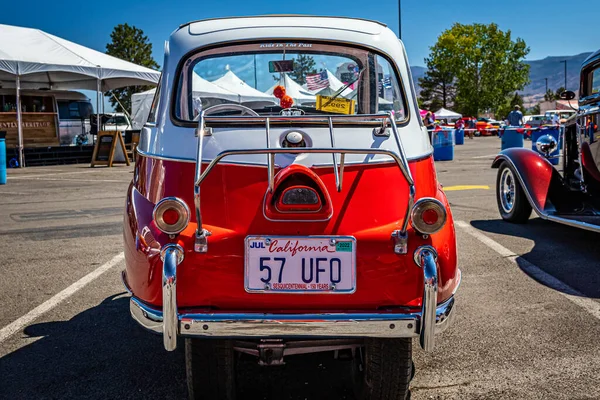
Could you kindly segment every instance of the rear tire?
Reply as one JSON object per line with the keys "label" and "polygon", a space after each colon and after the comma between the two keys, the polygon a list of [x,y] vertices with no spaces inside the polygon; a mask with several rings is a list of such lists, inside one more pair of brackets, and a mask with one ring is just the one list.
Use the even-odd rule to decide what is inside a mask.
{"label": "rear tire", "polygon": [[414,375],[414,366],[412,360],[412,340],[407,338],[397,339],[386,339],[366,338],[364,348],[357,352],[353,370],[356,396],[359,400],[406,400],[410,399],[409,385]]}
{"label": "rear tire", "polygon": [[503,219],[509,222],[522,224],[527,222],[532,212],[532,208],[519,181],[516,177],[516,174],[507,162],[503,161],[499,168],[497,177],[496,190],[497,203],[499,211]]}
{"label": "rear tire", "polygon": [[185,339],[185,360],[189,400],[234,400],[236,391],[235,386],[235,362],[233,345],[231,341],[227,340],[197,339]]}

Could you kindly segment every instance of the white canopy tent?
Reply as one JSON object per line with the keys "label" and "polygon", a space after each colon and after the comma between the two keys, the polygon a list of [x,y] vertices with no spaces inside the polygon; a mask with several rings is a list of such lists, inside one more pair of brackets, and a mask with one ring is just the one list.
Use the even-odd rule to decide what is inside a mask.
{"label": "white canopy tent", "polygon": [[[82,46],[39,30],[0,24],[0,85],[4,88],[16,88],[18,135],[18,149],[20,165],[23,166],[23,140],[20,89],[86,89],[101,92],[126,86],[156,84],[160,76],[160,72],[131,63]],[[99,95],[96,102],[99,109]]]}
{"label": "white canopy tent", "polygon": [[146,122],[149,114],[153,99],[156,93],[156,89],[152,89],[150,90],[133,94],[131,98],[131,123],[133,129],[141,129]]}
{"label": "white canopy tent", "polygon": [[434,113],[436,119],[442,119],[453,120],[457,119],[462,118],[462,115],[453,111],[444,108],[440,108],[439,110]]}
{"label": "white canopy tent", "polygon": [[286,90],[286,94],[293,98],[295,104],[300,105],[307,103],[315,103],[316,99],[315,95],[304,88],[288,76],[287,74],[283,73],[279,81],[273,85],[270,89],[265,92],[271,96],[275,87],[279,85],[284,86]]}
{"label": "white canopy tent", "polygon": [[[241,103],[243,99],[249,99],[249,97],[244,97],[232,92],[204,79],[195,73],[192,79],[192,89],[194,97],[198,97],[203,100],[212,99],[222,100],[235,103]],[[134,129],[140,129],[145,123],[149,114],[152,102],[156,89],[152,89],[147,91],[133,94],[131,102],[132,104],[131,116]],[[273,97],[265,97],[272,103]]]}
{"label": "white canopy tent", "polygon": [[[230,69],[225,75],[220,78],[208,83],[211,83],[230,92],[234,93],[240,97],[236,101],[240,103],[256,103],[275,104],[276,100],[274,96],[262,92],[250,86],[231,71]],[[192,90],[196,91],[195,86]]]}

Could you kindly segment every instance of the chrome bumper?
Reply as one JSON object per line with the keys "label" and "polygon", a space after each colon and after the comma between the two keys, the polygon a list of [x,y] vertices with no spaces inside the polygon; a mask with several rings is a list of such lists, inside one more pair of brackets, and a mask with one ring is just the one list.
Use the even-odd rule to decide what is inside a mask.
{"label": "chrome bumper", "polygon": [[424,275],[424,289],[422,307],[420,312],[394,313],[356,313],[304,314],[238,313],[196,313],[178,314],[176,300],[176,268],[183,260],[183,250],[173,245],[165,247],[161,253],[164,261],[163,274],[163,299],[165,310],[147,305],[132,295],[130,303],[130,311],[133,318],[144,328],[163,335],[165,349],[171,351],[175,349],[177,335],[189,337],[236,338],[333,337],[337,338],[358,337],[402,338],[419,337],[421,346],[426,351],[433,351],[435,334],[442,332],[447,328],[454,316],[454,296],[438,306],[437,301],[438,283],[436,253],[431,247],[424,246],[416,250],[414,257]]}

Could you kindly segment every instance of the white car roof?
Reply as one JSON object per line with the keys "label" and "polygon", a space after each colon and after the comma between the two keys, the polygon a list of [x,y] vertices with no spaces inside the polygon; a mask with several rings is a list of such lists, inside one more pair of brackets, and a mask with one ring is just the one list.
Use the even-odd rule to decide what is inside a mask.
{"label": "white car roof", "polygon": [[292,27],[303,28],[333,29],[353,31],[365,34],[376,35],[382,32],[386,25],[379,22],[363,19],[335,17],[281,14],[283,15],[271,15],[240,17],[218,18],[195,21],[181,25],[180,30],[189,26],[189,33],[193,35],[199,35],[231,30],[259,28],[288,28]]}

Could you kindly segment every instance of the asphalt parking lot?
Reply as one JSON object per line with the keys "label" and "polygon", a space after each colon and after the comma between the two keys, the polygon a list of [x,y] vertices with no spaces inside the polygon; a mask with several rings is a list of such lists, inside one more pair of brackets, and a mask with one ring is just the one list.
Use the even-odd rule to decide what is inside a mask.
{"label": "asphalt parking lot", "polygon": [[[110,169],[74,165],[10,170],[8,184],[0,187],[0,350],[0,399],[110,398],[171,399],[187,397],[182,344],[172,353],[163,350],[161,337],[152,336],[137,326],[129,316],[128,299],[119,280],[123,268],[121,231],[124,197],[133,168],[121,166]],[[489,167],[501,144],[497,137],[467,139],[464,146],[457,146],[454,161],[437,163],[438,176],[447,191],[456,225],[463,281],[458,296],[458,313],[453,326],[437,338],[436,351],[426,354],[414,343],[414,354],[417,373],[411,385],[413,399],[600,399],[600,235],[547,222],[533,216],[527,225],[512,225],[501,221],[495,205],[495,171]],[[347,378],[331,354],[289,357],[286,367],[259,368],[251,359],[242,359],[239,374],[239,399],[353,399]]]}

